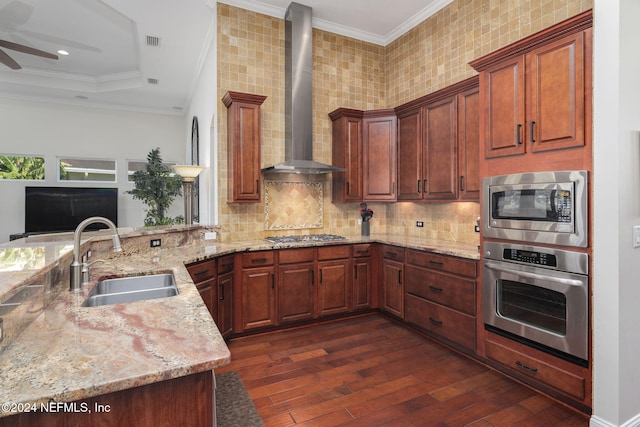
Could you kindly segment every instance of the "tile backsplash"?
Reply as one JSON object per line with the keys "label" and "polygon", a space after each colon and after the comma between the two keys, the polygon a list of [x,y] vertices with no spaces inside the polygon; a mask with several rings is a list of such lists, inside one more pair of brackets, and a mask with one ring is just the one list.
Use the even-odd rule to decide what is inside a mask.
{"label": "tile backsplash", "polygon": [[[475,72],[467,62],[593,7],[593,0],[547,0],[536,2],[525,0],[456,0],[387,46],[380,46],[316,29],[313,30],[313,60],[314,160],[331,164],[331,122],[327,114],[340,107],[366,110],[393,107],[473,76]],[[217,3],[218,95],[231,90],[268,96],[261,108],[262,168],[284,161],[284,20],[220,3]],[[308,182],[322,182],[322,228],[295,228],[311,219],[300,215],[306,205],[292,207],[290,214],[279,212],[277,222],[267,208],[275,209],[275,200],[266,197],[264,183],[261,203],[227,204],[227,151],[226,108],[218,99],[217,131],[218,135],[218,205],[221,234],[225,240],[252,239],[278,234],[328,233],[346,235],[359,234],[359,205],[355,203],[334,204],[331,200],[331,178],[307,177]],[[384,232],[476,244],[480,238],[473,228],[480,211],[478,202],[457,203],[384,203],[368,204],[374,211],[371,233]],[[416,228],[416,221],[424,221],[424,227]],[[277,223],[280,229],[267,229]]]}

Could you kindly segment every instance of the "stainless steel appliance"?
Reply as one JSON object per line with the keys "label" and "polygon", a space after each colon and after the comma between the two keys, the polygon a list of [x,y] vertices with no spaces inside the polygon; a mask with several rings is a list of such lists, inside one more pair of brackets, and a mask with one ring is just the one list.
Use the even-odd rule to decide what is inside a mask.
{"label": "stainless steel appliance", "polygon": [[587,247],[588,241],[587,202],[588,196],[586,171],[558,171],[554,172],[537,172],[496,176],[483,179],[483,220],[482,231],[484,237],[518,241],[580,247]]}
{"label": "stainless steel appliance", "polygon": [[588,365],[589,296],[588,255],[584,253],[543,247],[507,243],[485,242],[483,248],[483,320],[488,330],[505,335],[584,366]]}

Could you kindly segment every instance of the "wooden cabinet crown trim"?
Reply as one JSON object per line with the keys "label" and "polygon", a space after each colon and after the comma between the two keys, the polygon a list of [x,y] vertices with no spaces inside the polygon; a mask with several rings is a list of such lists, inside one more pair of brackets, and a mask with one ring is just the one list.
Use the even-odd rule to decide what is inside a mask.
{"label": "wooden cabinet crown trim", "polygon": [[260,105],[266,100],[267,96],[245,93],[231,91],[227,91],[222,100],[224,104],[227,108],[234,102],[242,102]]}
{"label": "wooden cabinet crown trim", "polygon": [[339,108],[329,113],[329,116],[333,122],[334,121],[343,117],[362,118],[364,114],[364,110],[360,110],[345,108]]}
{"label": "wooden cabinet crown trim", "polygon": [[539,46],[564,37],[570,34],[581,32],[593,26],[593,11],[590,9],[558,23],[554,25],[508,45],[500,49],[470,62],[469,65],[478,71],[484,70],[493,64],[504,60],[510,57],[518,56],[528,52]]}

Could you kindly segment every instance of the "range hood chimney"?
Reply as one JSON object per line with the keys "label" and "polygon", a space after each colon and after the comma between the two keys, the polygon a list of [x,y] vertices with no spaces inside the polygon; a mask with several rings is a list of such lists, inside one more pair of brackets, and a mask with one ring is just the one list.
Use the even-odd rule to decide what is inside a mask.
{"label": "range hood chimney", "polygon": [[261,170],[265,172],[298,173],[317,174],[344,171],[346,170],[312,160],[313,152],[312,73],[312,8],[296,3],[291,3],[287,9],[285,17],[285,162]]}

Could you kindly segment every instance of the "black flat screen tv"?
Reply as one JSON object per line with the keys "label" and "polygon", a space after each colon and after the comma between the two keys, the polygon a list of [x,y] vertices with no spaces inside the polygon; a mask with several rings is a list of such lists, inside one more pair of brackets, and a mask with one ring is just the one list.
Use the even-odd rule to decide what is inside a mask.
{"label": "black flat screen tv", "polygon": [[[100,216],[112,220],[117,226],[117,208],[118,192],[116,188],[36,187],[25,187],[25,232],[34,234],[41,233],[73,231],[84,219],[94,216]],[[107,227],[103,224],[92,224],[86,229],[95,230]]]}

